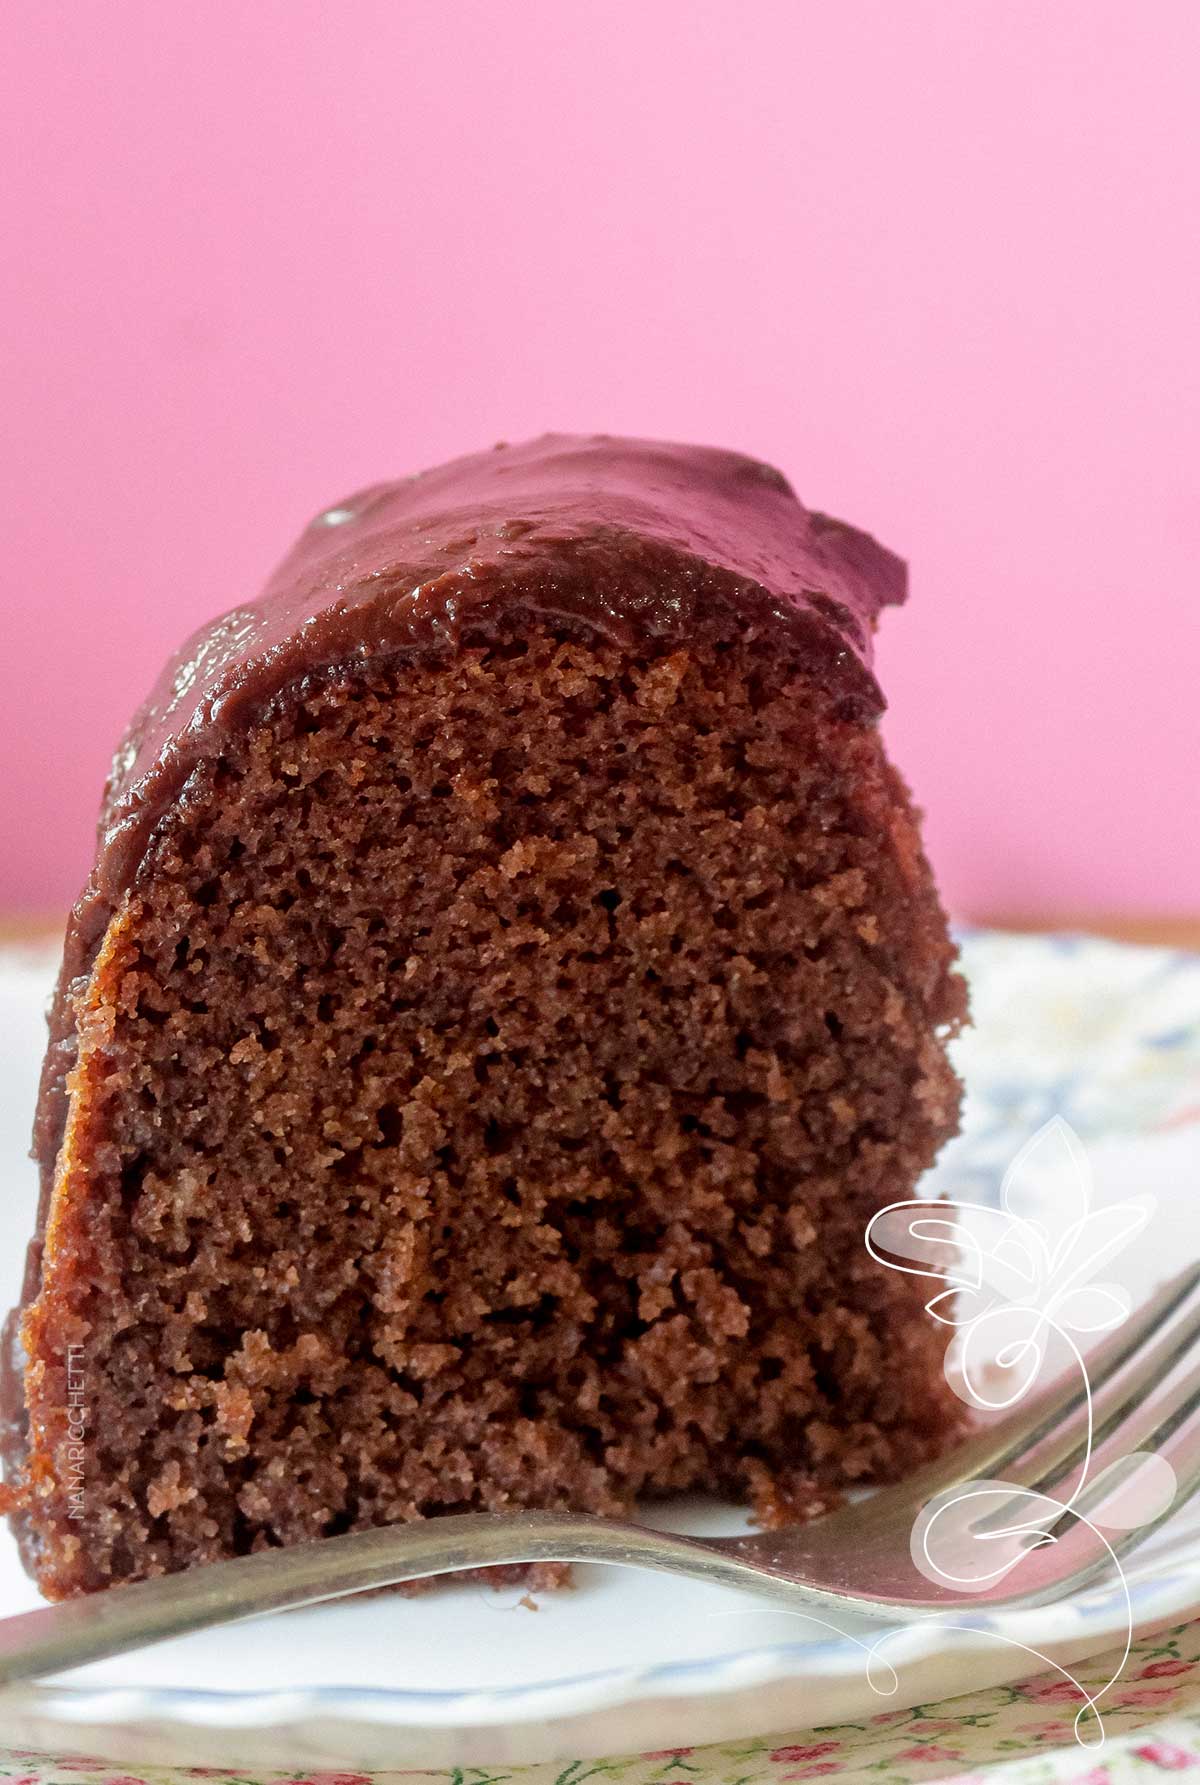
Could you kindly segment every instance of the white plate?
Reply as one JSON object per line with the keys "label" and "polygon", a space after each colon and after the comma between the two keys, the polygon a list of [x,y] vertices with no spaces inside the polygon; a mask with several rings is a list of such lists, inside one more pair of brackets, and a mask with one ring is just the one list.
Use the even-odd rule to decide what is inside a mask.
{"label": "white plate", "polygon": [[[348,1770],[512,1764],[690,1745],[854,1719],[1027,1675],[1051,1661],[1062,1667],[1124,1641],[1127,1607],[1118,1583],[1054,1607],[888,1632],[881,1666],[867,1670],[867,1647],[881,1637],[881,1626],[839,1619],[839,1629],[761,1605],[751,1596],[633,1573],[580,1568],[577,1588],[526,1608],[519,1595],[457,1586],[414,1601],[390,1596],[303,1611],[171,1643],[0,1698],[0,1732],[11,1745],[84,1752],[119,1763]],[[1137,1298],[1200,1248],[1200,959],[1078,940],[972,935],[964,941],[978,1028],[959,1045],[970,1094],[965,1133],[946,1153],[935,1176],[959,1199],[994,1202],[1004,1169],[1023,1142],[1053,1113],[1065,1115],[1085,1141],[1101,1203],[1152,1189],[1160,1206],[1135,1249],[1120,1261],[1120,1282]],[[25,1157],[50,965],[43,957],[0,956],[0,1159],[6,1188],[0,1215],[0,1301],[12,1300],[33,1204],[33,1175]],[[1174,1521],[1128,1567],[1135,1629],[1147,1629],[1200,1612],[1200,1507]],[[0,1539],[0,1611],[13,1612],[38,1603],[6,1535]],[[738,1528],[733,1510],[694,1503],[657,1512],[662,1524],[710,1532]]]}

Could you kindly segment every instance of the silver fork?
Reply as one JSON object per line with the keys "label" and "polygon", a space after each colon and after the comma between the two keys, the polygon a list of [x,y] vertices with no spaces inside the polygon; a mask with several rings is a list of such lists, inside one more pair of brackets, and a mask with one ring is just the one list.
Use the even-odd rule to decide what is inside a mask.
{"label": "silver fork", "polygon": [[[595,1517],[550,1511],[454,1515],[338,1536],[160,1577],[0,1620],[0,1686],[60,1671],[201,1629],[430,1576],[500,1565],[542,1561],[597,1562],[677,1574],[759,1592],[765,1598],[794,1608],[808,1603],[892,1621],[974,1609],[1030,1605],[1065,1596],[1113,1565],[1113,1557],[1139,1544],[1200,1485],[1200,1265],[1167,1284],[1087,1359],[1092,1398],[1077,1370],[904,1482],[802,1527],[733,1537],[703,1539]],[[921,1572],[911,1557],[911,1533],[921,1510],[953,1488],[988,1479],[1067,1502],[1080,1482],[1090,1436],[1091,1463],[1071,1514],[1057,1515],[1007,1575],[981,1590],[960,1591]],[[1105,1467],[1129,1453],[1152,1450],[1171,1463],[1179,1485],[1173,1503],[1148,1524],[1104,1538],[1087,1522]],[[986,1525],[1029,1519],[1015,1498],[1007,1515],[1003,1499],[988,1504]]]}

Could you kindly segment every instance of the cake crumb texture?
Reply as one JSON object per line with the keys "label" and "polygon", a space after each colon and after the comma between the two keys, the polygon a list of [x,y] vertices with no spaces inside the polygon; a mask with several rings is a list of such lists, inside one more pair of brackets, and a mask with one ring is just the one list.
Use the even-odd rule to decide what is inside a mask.
{"label": "cake crumb texture", "polygon": [[[920,1285],[871,1261],[862,1234],[876,1208],[907,1195],[956,1125],[960,1091],[943,1047],[966,1003],[908,797],[877,736],[783,650],[753,637],[636,652],[514,614],[457,650],[309,674],[192,771],[118,908],[76,1002],[78,1048],[37,1296],[24,1317],[29,1434],[12,1492],[26,1557],[53,1598],[317,1536],[444,1512],[537,1506],[626,1515],[637,1499],[706,1488],[748,1500],[767,1524],[821,1510],[846,1484],[897,1478],[945,1446],[961,1421]],[[83,1517],[72,1517],[66,1357],[77,1343],[87,1385]],[[562,1578],[552,1566],[523,1577],[536,1588]]]}

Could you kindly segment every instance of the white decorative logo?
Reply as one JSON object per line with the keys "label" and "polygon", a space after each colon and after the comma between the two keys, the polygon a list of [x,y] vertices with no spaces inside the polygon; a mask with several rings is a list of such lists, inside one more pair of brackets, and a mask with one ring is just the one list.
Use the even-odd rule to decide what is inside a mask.
{"label": "white decorative logo", "polygon": [[[1126,1609],[1123,1650],[1113,1676],[1090,1692],[1071,1672],[1041,1651],[986,1623],[957,1624],[939,1615],[923,1626],[1001,1642],[1056,1673],[1078,1691],[1082,1702],[1074,1722],[1076,1739],[1085,1747],[1102,1747],[1106,1738],[1098,1702],[1118,1683],[1132,1647],[1133,1618],[1129,1587],[1106,1532],[1153,1523],[1168,1511],[1176,1495],[1176,1476],[1166,1459],[1146,1452],[1123,1455],[1092,1476],[1095,1431],[1092,1392],[1080,1339],[1118,1327],[1131,1311],[1127,1294],[1100,1274],[1147,1224],[1156,1205],[1148,1195],[1096,1209],[1089,1163],[1076,1131],[1057,1115],[1036,1131],[1005,1172],[998,1207],[979,1203],[913,1200],[892,1204],[872,1218],[865,1235],[870,1255],[889,1268],[935,1280],[942,1286],[926,1305],[931,1316],[955,1331],[946,1359],[946,1376],[959,1397],[984,1416],[1011,1411],[1053,1369],[1071,1365],[1079,1371],[1085,1415],[1085,1442],[1069,1483],[1057,1482],[1054,1495],[1019,1483],[981,1479],[960,1482],[923,1506],[909,1541],[914,1564],[927,1580],[943,1589],[976,1597],[1020,1567],[1031,1552],[1055,1540],[1059,1521],[1084,1524],[1107,1554]],[[835,1633],[864,1652],[868,1682],[881,1697],[895,1696],[900,1680],[883,1650],[912,1626],[893,1625],[868,1642],[815,1613],[785,1613]]]}
{"label": "white decorative logo", "polygon": [[[1015,1408],[1044,1377],[1048,1362],[1072,1362],[1080,1373],[1086,1421],[1084,1450],[1068,1482],[1058,1483],[1053,1494],[1015,1482],[980,1480],[959,1483],[924,1506],[910,1534],[913,1563],[933,1584],[969,1595],[985,1590],[1019,1568],[1029,1553],[1053,1541],[1060,1521],[1083,1522],[1107,1552],[1126,1600],[1125,1650],[1114,1676],[1092,1694],[1060,1667],[1085,1700],[1075,1721],[1076,1737],[1087,1746],[1083,1721],[1091,1712],[1099,1746],[1105,1738],[1097,1701],[1119,1680],[1132,1640],[1132,1613],[1126,1580],[1104,1530],[1126,1530],[1160,1519],[1175,1499],[1176,1479],[1168,1461],[1148,1452],[1121,1456],[1093,1477],[1094,1409],[1081,1339],[1119,1326],[1131,1309],[1123,1289],[1099,1275],[1145,1226],[1155,1205],[1147,1195],[1095,1209],[1089,1163],[1075,1131],[1055,1116],[1023,1147],[1004,1177],[999,1206],[903,1201],[880,1211],[867,1227],[866,1244],[872,1256],[890,1268],[940,1281],[944,1286],[927,1304],[927,1312],[956,1332],[947,1356],[947,1377],[958,1396],[980,1412],[993,1415]],[[1049,1658],[1026,1650],[1051,1667]]]}

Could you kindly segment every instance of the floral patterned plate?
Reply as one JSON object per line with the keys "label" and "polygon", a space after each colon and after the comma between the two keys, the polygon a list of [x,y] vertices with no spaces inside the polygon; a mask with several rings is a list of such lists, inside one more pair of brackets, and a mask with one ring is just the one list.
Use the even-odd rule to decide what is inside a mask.
{"label": "floral patterned plate", "polygon": [[[174,1764],[287,1770],[491,1766],[690,1745],[864,1718],[1073,1663],[1200,1610],[1200,1508],[1166,1524],[1117,1578],[1054,1607],[896,1629],[783,1612],[729,1591],[633,1573],[580,1569],[577,1590],[539,1600],[458,1586],[416,1601],[387,1597],[323,1607],[188,1638],[0,1697],[0,1735],[13,1746],[83,1752],[127,1765]],[[1011,1160],[1052,1117],[1064,1118],[1087,1152],[1097,1208],[1152,1193],[1157,1207],[1112,1271],[1133,1301],[1200,1249],[1200,959],[1165,950],[1133,949],[1089,939],[972,933],[963,938],[977,1027],[957,1045],[969,1092],[963,1133],[946,1151],[930,1183],[956,1199],[995,1210]],[[0,1301],[10,1303],[34,1201],[25,1140],[41,1044],[41,1013],[53,963],[16,952],[0,957],[0,1157],[7,1189],[0,1215]],[[661,1522],[701,1533],[738,1529],[739,1513],[707,1502],[660,1509]],[[0,1538],[0,1611],[17,1611],[37,1603],[6,1535]]]}

